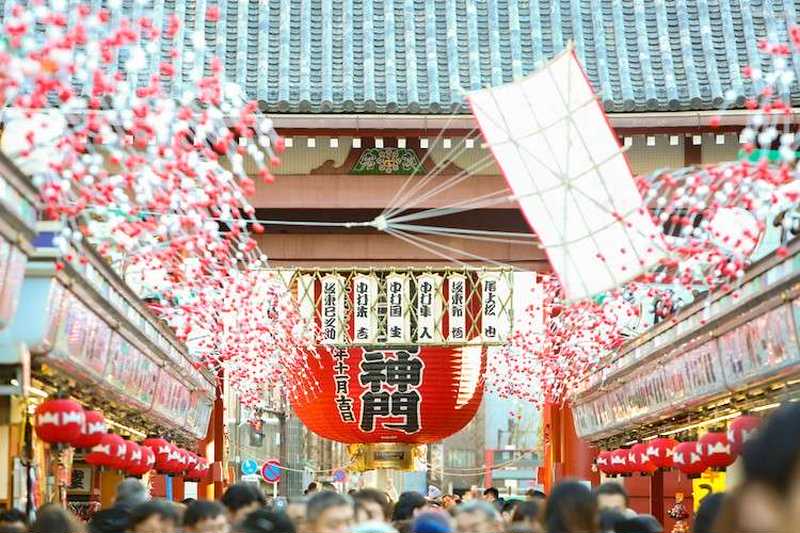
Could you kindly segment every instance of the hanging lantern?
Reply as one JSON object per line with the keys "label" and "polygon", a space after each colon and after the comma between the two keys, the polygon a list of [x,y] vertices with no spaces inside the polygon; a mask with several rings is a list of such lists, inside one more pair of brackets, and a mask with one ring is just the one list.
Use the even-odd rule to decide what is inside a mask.
{"label": "hanging lantern", "polygon": [[182,448],[177,448],[177,459],[176,457],[177,464],[175,473],[180,476],[185,474],[188,469],[189,456],[189,452]]}
{"label": "hanging lantern", "polygon": [[705,471],[707,467],[704,462],[698,441],[680,442],[675,448],[673,454],[673,460],[675,467],[690,478],[698,477]]}
{"label": "hanging lantern", "polygon": [[186,451],[186,470],[187,474],[193,470],[196,466],[199,461],[199,457],[194,453],[190,451]]}
{"label": "hanging lantern", "polygon": [[651,459],[651,463],[658,468],[665,469],[673,468],[673,452],[678,443],[675,439],[660,437],[650,441],[647,445],[647,453]]}
{"label": "hanging lantern", "polygon": [[636,473],[640,473],[646,475],[652,475],[658,468],[652,462],[647,450],[647,445],[643,443],[639,443],[632,446],[629,452],[628,461],[631,470]]}
{"label": "hanging lantern", "polygon": [[155,462],[155,455],[151,448],[141,445],[137,445],[139,454],[130,454],[131,463],[126,470],[127,473],[133,476],[142,476],[151,470]]}
{"label": "hanging lantern", "polygon": [[108,468],[117,468],[117,455],[120,445],[125,449],[125,444],[122,438],[118,435],[111,433],[107,433],[102,435],[99,443],[93,447],[85,457],[85,462],[91,465]]}
{"label": "hanging lantern", "polygon": [[731,421],[728,428],[727,434],[727,438],[731,447],[731,453],[735,455],[740,455],[746,442],[754,435],[761,423],[761,418],[753,415],[743,415]]}
{"label": "hanging lantern", "polygon": [[207,477],[209,470],[209,464],[207,459],[203,457],[199,457],[197,463],[192,470],[189,471],[188,476],[190,480],[197,481],[201,481]]}
{"label": "hanging lantern", "polygon": [[149,448],[153,451],[155,458],[155,469],[161,473],[167,473],[168,465],[170,459],[171,445],[164,438],[149,437],[142,441],[142,446],[145,446]]}
{"label": "hanging lantern", "polygon": [[480,378],[486,363],[485,350],[479,346],[449,347],[418,346],[404,349],[382,347],[371,349],[361,347],[342,349],[320,347],[317,353],[308,353],[302,375],[297,376],[298,383],[307,383],[306,387],[293,394],[291,399],[294,410],[309,429],[321,437],[352,445],[349,450],[357,469],[389,468],[409,469],[413,466],[415,446],[441,440],[463,428],[473,418],[482,401],[484,380]]}
{"label": "hanging lantern", "polygon": [[39,405],[35,412],[35,430],[39,439],[50,444],[69,444],[80,439],[85,419],[84,410],[78,402],[67,398],[52,398],[46,400]]}
{"label": "hanging lantern", "polygon": [[107,431],[107,426],[104,417],[100,412],[92,410],[86,410],[84,413],[84,424],[83,424],[80,437],[71,443],[75,448],[90,449],[101,442],[102,437]]}
{"label": "hanging lantern", "polygon": [[612,451],[601,451],[598,455],[596,461],[599,471],[607,475],[611,474],[611,467],[610,463],[611,455]]}
{"label": "hanging lantern", "polygon": [[123,469],[125,472],[131,474],[140,468],[143,456],[141,446],[134,442],[129,440],[125,440],[126,450],[126,455],[125,462]]}
{"label": "hanging lantern", "polygon": [[629,473],[628,466],[628,449],[615,449],[611,454],[610,463],[611,461],[611,471],[612,475],[625,475]]}
{"label": "hanging lantern", "polygon": [[717,469],[724,469],[731,465],[735,460],[735,456],[731,452],[731,447],[728,441],[726,433],[718,432],[708,432],[700,438],[698,442],[703,462],[706,466]]}

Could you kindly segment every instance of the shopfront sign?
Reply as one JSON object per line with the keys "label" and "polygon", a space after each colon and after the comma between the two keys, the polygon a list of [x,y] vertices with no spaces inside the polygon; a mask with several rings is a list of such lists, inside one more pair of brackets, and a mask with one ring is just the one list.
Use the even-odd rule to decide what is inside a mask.
{"label": "shopfront sign", "polygon": [[510,270],[496,269],[451,269],[417,270],[369,269],[346,271],[298,271],[290,282],[299,312],[317,332],[317,344],[341,347],[379,345],[461,345],[471,343],[502,345],[511,335],[513,276]]}

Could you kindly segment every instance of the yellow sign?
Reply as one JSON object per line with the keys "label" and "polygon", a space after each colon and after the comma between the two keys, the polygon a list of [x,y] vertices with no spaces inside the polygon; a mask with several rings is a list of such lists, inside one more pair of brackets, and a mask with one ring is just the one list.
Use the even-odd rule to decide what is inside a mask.
{"label": "yellow sign", "polygon": [[707,470],[698,478],[692,480],[693,490],[693,506],[695,513],[699,508],[700,504],[704,498],[713,493],[724,492],[726,488],[726,472],[716,472],[711,470]]}

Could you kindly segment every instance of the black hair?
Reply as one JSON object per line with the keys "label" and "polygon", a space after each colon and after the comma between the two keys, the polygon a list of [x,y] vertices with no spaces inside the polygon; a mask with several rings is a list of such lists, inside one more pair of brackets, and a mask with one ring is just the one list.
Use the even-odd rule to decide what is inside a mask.
{"label": "black hair", "polygon": [[284,511],[276,511],[264,508],[256,510],[249,514],[235,529],[235,533],[296,533],[295,527]]}
{"label": "black hair", "polygon": [[306,520],[311,523],[316,522],[322,514],[327,510],[336,507],[349,506],[353,506],[353,501],[349,496],[343,495],[330,491],[322,491],[317,493],[309,499],[306,509]]}
{"label": "black hair", "polygon": [[502,508],[502,512],[510,513],[514,514],[513,513],[517,507],[520,503],[518,500],[509,500],[505,502],[504,501]]}
{"label": "black hair", "polygon": [[0,533],[27,533],[28,530],[26,526],[22,526],[18,525],[0,525]]}
{"label": "black hair", "polygon": [[30,528],[31,533],[79,533],[84,530],[82,525],[73,514],[56,504],[46,504],[39,509],[37,513],[37,518]]}
{"label": "black hair", "polygon": [[624,497],[625,504],[627,507],[629,498],[627,492],[623,486],[619,483],[611,481],[609,481],[601,484],[596,490],[596,496],[605,495],[616,495]]}
{"label": "black hair", "polygon": [[159,516],[163,519],[170,520],[178,524],[179,518],[179,513],[176,507],[170,502],[159,499],[154,499],[139,504],[132,508],[128,521],[128,527],[131,529],[155,515]]}
{"label": "black hair", "polygon": [[531,498],[537,498],[546,499],[546,495],[543,491],[536,489],[529,489],[526,493],[526,497]]}
{"label": "black hair", "polygon": [[594,533],[597,529],[597,505],[595,497],[590,489],[580,482],[573,480],[567,480],[556,485],[548,500],[545,513],[546,529],[549,533]]}
{"label": "black hair", "polygon": [[221,503],[231,512],[235,512],[256,502],[262,506],[266,505],[266,499],[262,491],[255,484],[239,482],[231,486],[226,490],[221,499]]}
{"label": "black hair", "polygon": [[182,500],[181,503],[188,506],[189,505],[193,503],[198,500],[194,498],[189,497]]}
{"label": "black hair", "polygon": [[721,492],[708,495],[702,500],[694,518],[693,533],[712,533],[714,523],[721,509],[725,496],[725,492]]}
{"label": "black hair", "polygon": [[540,520],[541,516],[541,507],[539,503],[535,501],[527,501],[523,502],[520,502],[516,507],[512,516],[512,523],[521,522],[526,521],[524,520],[533,521]]}
{"label": "black hair", "polygon": [[782,495],[786,495],[794,478],[796,468],[800,459],[800,404],[791,403],[778,409],[764,422],[756,435],[744,445],[743,456],[746,481],[751,482],[755,481],[763,483]]}
{"label": "black hair", "polygon": [[27,524],[27,518],[25,513],[15,508],[12,508],[8,510],[4,510],[0,512],[0,522],[21,522]]}
{"label": "black hair", "polygon": [[628,518],[625,518],[617,523],[615,529],[615,533],[663,533],[663,526],[652,515],[639,515]]}
{"label": "black hair", "polygon": [[189,505],[184,513],[183,522],[183,526],[193,526],[203,521],[216,518],[218,516],[225,514],[225,507],[221,504],[215,501],[203,500],[198,500]]}
{"label": "black hair", "polygon": [[491,494],[495,499],[499,499],[499,491],[497,488],[493,487],[488,487],[490,488],[485,489],[483,493],[484,497]]}
{"label": "black hair", "polygon": [[389,519],[392,511],[391,507],[392,507],[388,497],[385,493],[371,488],[365,488],[354,492],[351,496],[357,504],[364,502],[373,502],[378,504],[382,509],[385,519]]}
{"label": "black hair", "polygon": [[408,491],[401,494],[395,506],[392,517],[392,521],[395,522],[406,520],[413,518],[415,510],[424,507],[427,503],[427,502],[424,496],[418,492],[412,491]]}

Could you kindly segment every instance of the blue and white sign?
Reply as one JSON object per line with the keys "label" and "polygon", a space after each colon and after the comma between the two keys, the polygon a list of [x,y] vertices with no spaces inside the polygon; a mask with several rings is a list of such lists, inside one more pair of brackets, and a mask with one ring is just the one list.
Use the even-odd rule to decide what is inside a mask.
{"label": "blue and white sign", "polygon": [[241,471],[243,475],[250,475],[258,473],[259,469],[258,463],[253,459],[247,459],[242,462],[241,467]]}

